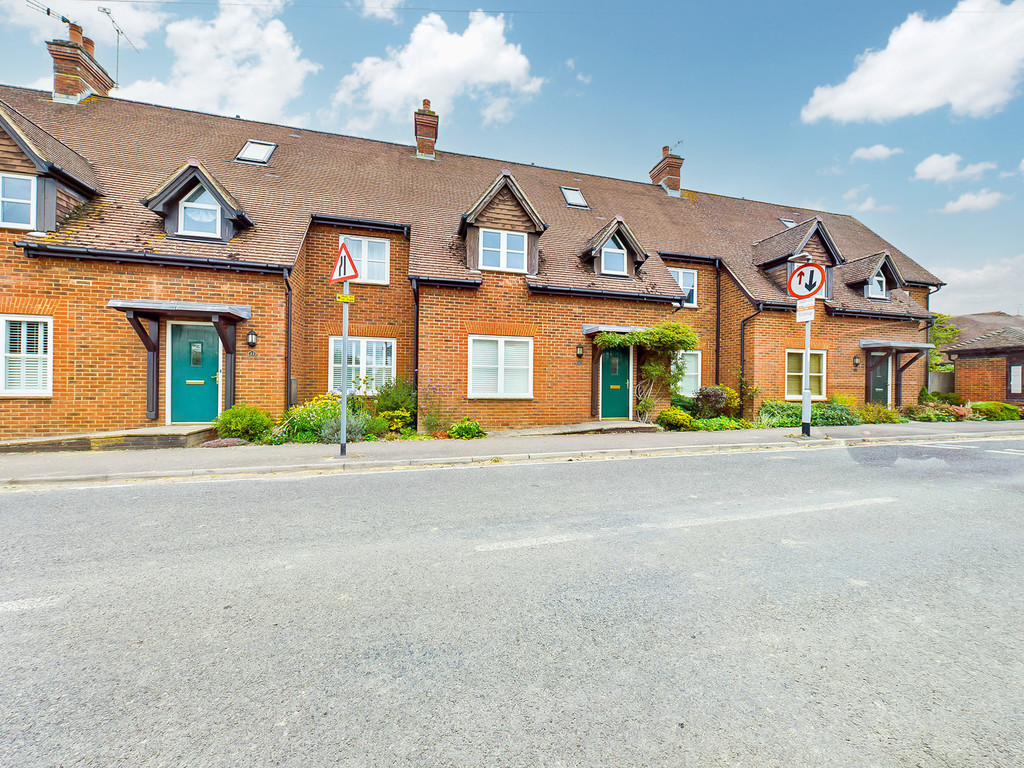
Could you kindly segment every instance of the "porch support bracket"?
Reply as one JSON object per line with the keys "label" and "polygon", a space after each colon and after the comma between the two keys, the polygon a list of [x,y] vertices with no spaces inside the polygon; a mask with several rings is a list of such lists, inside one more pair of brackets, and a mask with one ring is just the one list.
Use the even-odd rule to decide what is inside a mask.
{"label": "porch support bracket", "polygon": [[211,315],[211,321],[219,336],[225,353],[224,360],[223,395],[225,409],[231,408],[235,403],[236,363],[236,322],[228,320],[217,314]]}
{"label": "porch support bracket", "polygon": [[146,349],[147,355],[146,418],[150,420],[158,419],[159,375],[159,318],[139,314],[130,310],[125,312],[126,319],[139,337]]}

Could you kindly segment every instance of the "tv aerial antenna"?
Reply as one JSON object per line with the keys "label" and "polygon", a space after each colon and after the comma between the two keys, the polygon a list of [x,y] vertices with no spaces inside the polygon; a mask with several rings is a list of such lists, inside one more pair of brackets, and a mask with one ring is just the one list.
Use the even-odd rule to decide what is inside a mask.
{"label": "tv aerial antenna", "polygon": [[115,88],[119,88],[119,57],[120,43],[122,36],[137,54],[141,52],[135,45],[112,16],[110,7],[98,6],[97,10],[106,15],[112,24],[117,34],[115,68]]}
{"label": "tv aerial antenna", "polygon": [[72,20],[55,10],[44,5],[36,0],[26,0],[26,5],[31,8],[47,16],[50,16],[59,19],[61,23],[69,24],[74,23]]}

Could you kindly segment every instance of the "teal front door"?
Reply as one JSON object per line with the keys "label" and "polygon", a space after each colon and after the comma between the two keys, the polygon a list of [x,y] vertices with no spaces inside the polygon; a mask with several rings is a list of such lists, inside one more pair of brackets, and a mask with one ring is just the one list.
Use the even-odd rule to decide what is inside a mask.
{"label": "teal front door", "polygon": [[871,372],[870,381],[870,401],[873,402],[888,405],[890,400],[889,386],[890,372],[890,364],[891,358],[887,358],[880,362],[878,361],[885,356],[881,353],[871,353],[870,359],[872,364],[879,363],[876,368]]}
{"label": "teal front door", "polygon": [[176,325],[170,325],[170,407],[171,421],[175,423],[208,422],[218,416],[219,390],[218,378],[219,368],[219,339],[214,327],[199,325]]}
{"label": "teal front door", "polygon": [[602,419],[628,419],[630,414],[629,357],[629,349],[614,348],[605,350],[601,357],[601,402],[600,413]]}

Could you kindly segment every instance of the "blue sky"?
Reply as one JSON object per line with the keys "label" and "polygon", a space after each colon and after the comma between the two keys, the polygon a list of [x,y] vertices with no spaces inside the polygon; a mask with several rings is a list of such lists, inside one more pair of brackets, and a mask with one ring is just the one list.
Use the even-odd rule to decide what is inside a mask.
{"label": "blue sky", "polygon": [[[715,4],[635,0],[629,3],[514,0],[463,5],[456,0],[435,11],[426,0],[139,2],[100,0],[141,51],[121,41],[119,96],[412,144],[412,111],[426,97],[441,116],[439,149],[644,181],[667,143],[684,156],[683,185],[697,190],[853,214],[949,283],[933,298],[933,308],[941,312],[1024,311],[1024,0],[826,3],[783,0],[774,3],[722,0]],[[49,88],[51,63],[42,41],[67,35],[65,25],[28,7],[24,0],[0,0],[0,82]],[[114,75],[116,35],[95,0],[60,0],[53,9],[81,23],[97,43],[97,57]]]}

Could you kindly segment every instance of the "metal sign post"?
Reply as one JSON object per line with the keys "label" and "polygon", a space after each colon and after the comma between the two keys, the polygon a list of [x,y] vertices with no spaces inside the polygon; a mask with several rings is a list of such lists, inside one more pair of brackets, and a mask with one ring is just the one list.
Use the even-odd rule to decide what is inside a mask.
{"label": "metal sign post", "polygon": [[353,259],[346,245],[343,240],[338,251],[338,257],[330,278],[330,282],[342,282],[342,293],[336,297],[343,305],[342,366],[341,376],[342,382],[342,393],[341,410],[339,418],[339,434],[340,456],[345,458],[347,451],[347,414],[348,392],[348,346],[349,324],[349,306],[355,298],[349,294],[349,281],[358,277],[358,273]]}
{"label": "metal sign post", "polygon": [[802,393],[802,433],[804,437],[810,437],[811,415],[810,369],[810,353],[811,323],[814,317],[814,296],[825,286],[826,274],[823,266],[813,263],[808,256],[807,263],[795,266],[787,284],[789,294],[797,299],[797,322],[805,322],[805,342],[803,354]]}

